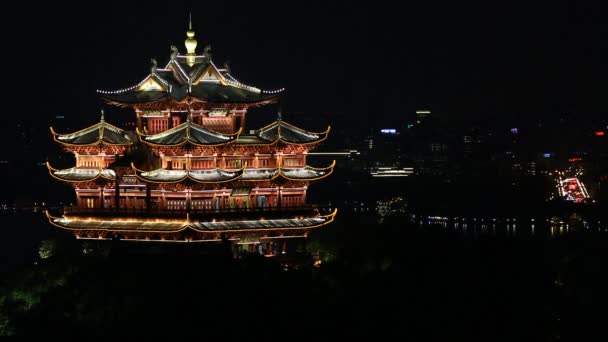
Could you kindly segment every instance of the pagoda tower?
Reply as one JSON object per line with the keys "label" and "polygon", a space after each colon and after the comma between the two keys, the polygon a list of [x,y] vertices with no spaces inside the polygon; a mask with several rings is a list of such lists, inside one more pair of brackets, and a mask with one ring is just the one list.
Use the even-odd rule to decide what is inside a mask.
{"label": "pagoda tower", "polygon": [[335,163],[319,168],[307,165],[307,153],[328,137],[329,127],[324,132],[310,132],[283,121],[279,110],[276,120],[261,128],[247,132],[245,128],[247,109],[279,102],[283,89],[269,91],[243,84],[230,71],[228,67],[218,68],[212,60],[210,46],[205,47],[202,54],[196,53],[197,41],[191,23],[185,41],[187,53],[181,54],[173,45],[168,63],[160,68],[154,59],[148,76],[132,87],[113,91],[97,91],[106,104],[134,109],[136,119],[136,131],[127,131],[107,123],[102,110],[100,122],[76,132],[61,134],[50,128],[54,140],[75,156],[76,165],[68,169],[56,169],[47,163],[50,176],[72,185],[76,192],[76,205],[64,208],[62,216],[47,215],[51,224],[73,232],[77,238],[196,242],[229,240],[253,250],[261,245],[266,254],[276,253],[278,244],[288,238],[306,237],[310,230],[332,222],[337,211],[328,212],[307,203],[306,195],[309,184],[331,175]]}

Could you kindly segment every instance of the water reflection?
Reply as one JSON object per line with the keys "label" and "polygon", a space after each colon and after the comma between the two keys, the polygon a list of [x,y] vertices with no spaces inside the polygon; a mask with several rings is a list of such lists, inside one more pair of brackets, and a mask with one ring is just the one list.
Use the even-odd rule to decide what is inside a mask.
{"label": "water reflection", "polygon": [[575,217],[566,219],[554,217],[481,217],[433,216],[410,214],[409,217],[410,222],[421,228],[439,228],[450,231],[459,232],[466,235],[501,235],[521,237],[555,237],[575,231],[608,231],[608,227],[603,226],[600,220],[580,217]]}

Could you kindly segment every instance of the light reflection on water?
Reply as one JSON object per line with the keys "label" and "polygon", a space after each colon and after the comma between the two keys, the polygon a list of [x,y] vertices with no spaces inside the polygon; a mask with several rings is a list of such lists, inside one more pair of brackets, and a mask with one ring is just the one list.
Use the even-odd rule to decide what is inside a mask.
{"label": "light reflection on water", "polygon": [[602,224],[600,220],[594,219],[586,219],[578,217],[565,220],[554,217],[548,218],[536,218],[495,217],[491,218],[485,217],[462,217],[432,216],[409,214],[410,222],[421,228],[440,228],[444,230],[458,232],[468,235],[495,235],[521,237],[555,237],[576,231],[587,231],[608,232],[608,227]]}

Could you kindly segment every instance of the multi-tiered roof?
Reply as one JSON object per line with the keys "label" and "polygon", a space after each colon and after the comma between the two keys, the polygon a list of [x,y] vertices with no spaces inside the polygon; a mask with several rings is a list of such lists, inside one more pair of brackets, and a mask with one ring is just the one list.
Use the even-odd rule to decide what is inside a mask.
{"label": "multi-tiered roof", "polygon": [[206,55],[195,56],[195,62],[191,68],[186,62],[187,55],[172,54],[169,63],[163,68],[158,68],[156,63],[153,59],[151,73],[137,84],[128,88],[114,91],[97,91],[105,101],[121,106],[130,106],[136,104],[147,104],[168,101],[176,103],[183,103],[189,101],[193,104],[200,103],[223,103],[264,104],[271,103],[277,100],[282,90],[262,90],[258,88],[246,85],[237,80],[226,68],[218,68],[211,60],[210,51]]}
{"label": "multi-tiered roof", "polygon": [[212,60],[210,46],[205,47],[203,54],[199,56],[195,51],[197,44],[194,34],[190,26],[187,36],[186,45],[188,52],[180,55],[177,48],[172,46],[169,62],[162,68],[158,68],[156,60],[152,59],[152,66],[148,75],[136,85],[123,89],[112,91],[98,91],[102,98],[109,103],[121,106],[131,106],[141,104],[149,105],[166,102],[170,102],[174,105],[187,104],[195,107],[201,104],[223,104],[227,103],[253,105],[261,105],[276,102],[284,89],[270,90],[263,90],[240,82],[231,72],[227,65],[219,69]]}
{"label": "multi-tiered roof", "polygon": [[309,183],[331,175],[335,163],[321,169],[306,164],[307,153],[328,137],[329,127],[324,132],[310,132],[283,121],[279,112],[277,120],[245,135],[244,121],[247,108],[277,102],[282,90],[267,91],[243,84],[232,75],[227,67],[219,68],[212,62],[210,48],[206,47],[202,55],[195,52],[197,43],[190,27],[186,40],[187,54],[182,54],[173,46],[169,62],[160,69],[154,59],[149,75],[132,87],[115,91],[97,91],[106,103],[135,109],[138,122],[136,132],[129,132],[105,122],[103,115],[98,123],[74,133],[58,134],[51,128],[54,140],[76,156],[76,167],[57,169],[48,165],[49,173],[57,179],[73,184],[77,191],[78,207],[66,209],[63,216],[48,215],[51,224],[74,232],[78,237],[140,239],[174,241],[217,241],[221,235],[235,241],[251,238],[258,240],[306,236],[309,230],[333,221],[335,213],[321,214],[318,209],[306,204],[306,191]]}

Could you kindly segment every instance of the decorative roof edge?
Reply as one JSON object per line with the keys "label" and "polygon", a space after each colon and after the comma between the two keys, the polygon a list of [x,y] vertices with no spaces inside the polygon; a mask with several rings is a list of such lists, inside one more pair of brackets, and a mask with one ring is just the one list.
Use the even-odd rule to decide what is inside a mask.
{"label": "decorative roof edge", "polygon": [[[69,170],[76,169],[76,167],[74,167],[66,169],[57,169],[52,167],[48,161],[47,160],[46,165],[50,175],[54,178],[64,182],[75,183],[81,183],[94,181],[98,179],[98,178],[102,178],[107,180],[114,181],[116,176],[113,178],[104,176],[102,170],[105,170],[104,169],[100,167],[97,175],[96,175],[89,179],[79,180],[73,180],[65,178],[60,177],[54,174],[53,172],[60,171],[65,171]],[[108,170],[110,169],[105,169]]]}
{"label": "decorative roof edge", "polygon": [[[110,129],[114,129],[118,132],[124,132],[126,131],[109,123],[102,119],[101,121],[95,124],[72,133],[64,134],[58,133],[52,128],[54,127],[49,127],[54,140],[55,141],[63,145],[74,146],[91,146],[100,144],[100,143],[111,146],[129,146],[133,144],[133,141],[124,144],[116,143],[110,143],[103,140],[103,130],[105,125],[109,126]],[[76,144],[70,143],[57,139],[58,136],[74,135],[89,129],[96,129],[93,127],[99,125],[98,129],[100,130],[99,137],[97,141],[85,144]]]}
{"label": "decorative roof edge", "polygon": [[136,168],[132,162],[131,166],[134,171],[137,178],[145,182],[159,184],[173,184],[180,183],[187,179],[189,179],[195,182],[203,184],[217,184],[231,182],[240,179],[243,175],[244,168],[236,169],[238,170],[231,171],[224,169],[218,168],[206,170],[207,171],[211,171],[216,170],[233,173],[237,173],[237,175],[228,179],[215,181],[206,181],[200,180],[195,178],[190,175],[190,171],[194,171],[192,169],[178,170],[176,171],[186,171],[184,176],[177,180],[171,181],[157,181],[149,179],[139,174],[146,172],[152,172],[160,170],[165,170],[167,169],[159,168],[154,170],[146,171]]}
{"label": "decorative roof edge", "polygon": [[[45,210],[45,215],[49,221],[49,223],[59,228],[71,231],[78,231],[82,230],[95,231],[130,232],[137,232],[169,234],[179,232],[189,228],[197,232],[210,233],[234,233],[254,231],[290,230],[313,229],[332,223],[335,219],[338,210],[336,207],[331,213],[324,215],[320,215],[310,218],[320,218],[325,219],[325,221],[315,225],[292,227],[257,228],[247,229],[239,229],[205,230],[197,228],[192,224],[187,213],[185,220],[167,220],[167,223],[182,223],[184,225],[174,230],[144,230],[122,229],[94,228],[72,228],[56,223],[55,220],[68,219],[65,217],[57,217],[50,214],[48,210]],[[123,219],[117,219],[118,222],[148,222],[144,220],[135,220],[131,221]]]}

